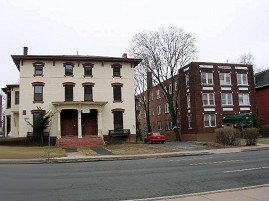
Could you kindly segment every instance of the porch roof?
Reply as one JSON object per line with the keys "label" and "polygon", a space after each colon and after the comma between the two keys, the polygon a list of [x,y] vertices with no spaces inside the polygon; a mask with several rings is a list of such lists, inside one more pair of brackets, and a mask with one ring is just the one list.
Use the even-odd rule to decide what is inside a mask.
{"label": "porch roof", "polygon": [[56,106],[59,105],[57,106],[64,105],[82,105],[80,106],[86,105],[101,106],[103,106],[107,104],[109,102],[105,101],[94,101],[90,102],[84,101],[59,101],[55,102],[52,102],[52,104]]}

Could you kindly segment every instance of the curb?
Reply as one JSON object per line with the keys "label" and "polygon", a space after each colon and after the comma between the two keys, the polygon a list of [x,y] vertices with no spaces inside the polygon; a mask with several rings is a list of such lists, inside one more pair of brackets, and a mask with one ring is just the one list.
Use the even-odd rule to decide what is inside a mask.
{"label": "curb", "polygon": [[205,155],[209,155],[213,154],[208,152],[192,153],[184,153],[176,152],[176,153],[149,155],[142,155],[114,156],[107,157],[105,156],[96,157],[68,158],[56,158],[46,159],[48,158],[40,159],[13,159],[15,160],[9,159],[0,159],[0,164],[35,164],[56,163],[68,163],[89,162],[109,161],[124,160],[132,160],[149,159],[160,158],[179,157],[192,156]]}

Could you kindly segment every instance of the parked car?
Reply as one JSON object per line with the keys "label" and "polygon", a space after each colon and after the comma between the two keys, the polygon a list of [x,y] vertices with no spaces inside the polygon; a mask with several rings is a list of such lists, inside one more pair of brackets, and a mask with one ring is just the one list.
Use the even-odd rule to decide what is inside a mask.
{"label": "parked car", "polygon": [[148,136],[145,136],[144,140],[145,144],[148,142],[152,143],[155,142],[157,143],[160,142],[163,144],[165,141],[165,135],[160,133],[161,132],[151,132],[146,135]]}

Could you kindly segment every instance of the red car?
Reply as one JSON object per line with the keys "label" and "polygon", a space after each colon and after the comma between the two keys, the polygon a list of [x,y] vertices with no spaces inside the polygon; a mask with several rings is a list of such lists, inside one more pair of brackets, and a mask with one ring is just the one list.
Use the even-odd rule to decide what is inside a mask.
{"label": "red car", "polygon": [[165,135],[160,133],[161,132],[150,132],[152,133],[148,133],[146,137],[144,139],[145,144],[148,142],[152,143],[155,142],[157,143],[160,142],[163,144],[165,141]]}

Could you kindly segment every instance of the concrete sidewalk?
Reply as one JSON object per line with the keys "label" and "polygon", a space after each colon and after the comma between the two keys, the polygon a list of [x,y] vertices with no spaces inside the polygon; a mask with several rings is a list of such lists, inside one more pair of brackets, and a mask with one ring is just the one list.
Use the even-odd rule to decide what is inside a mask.
{"label": "concrete sidewalk", "polygon": [[149,200],[170,201],[268,201],[269,199],[269,184],[264,185],[250,187],[233,189],[230,189],[218,191],[199,193],[184,195],[174,196],[159,198],[145,199],[141,199],[141,201],[144,200]]}

